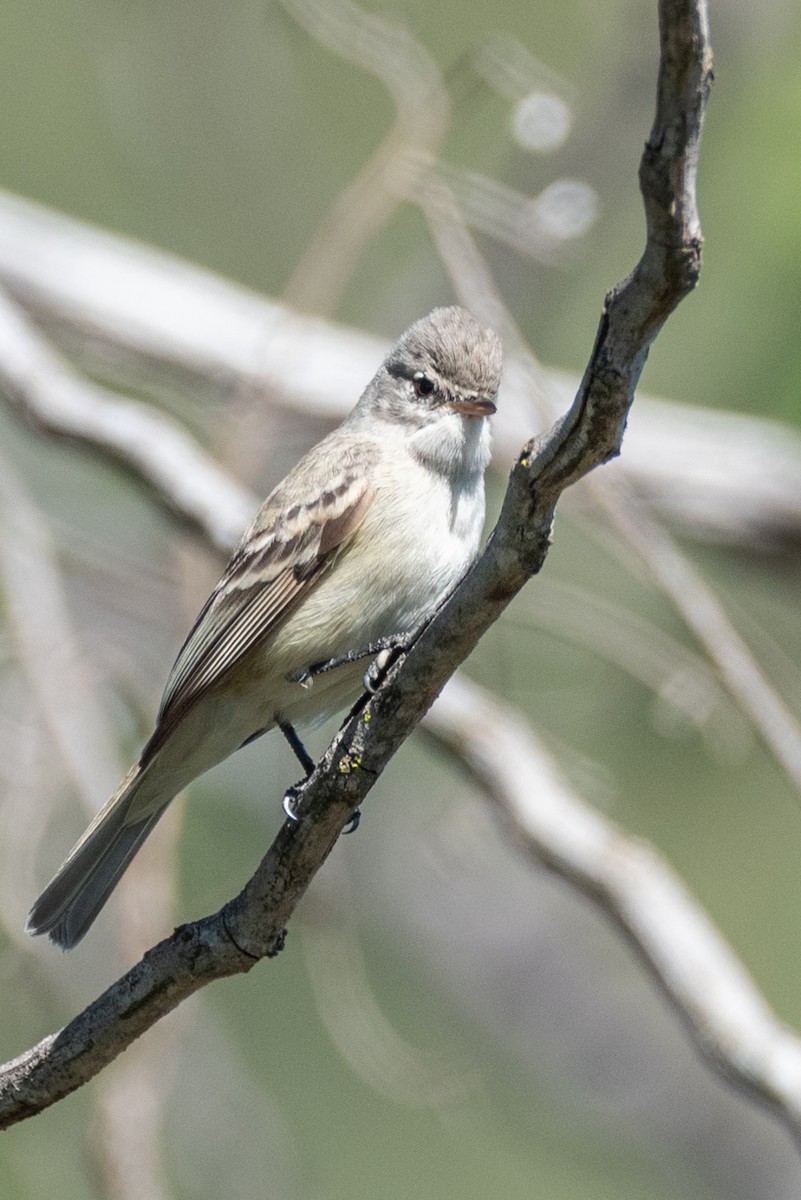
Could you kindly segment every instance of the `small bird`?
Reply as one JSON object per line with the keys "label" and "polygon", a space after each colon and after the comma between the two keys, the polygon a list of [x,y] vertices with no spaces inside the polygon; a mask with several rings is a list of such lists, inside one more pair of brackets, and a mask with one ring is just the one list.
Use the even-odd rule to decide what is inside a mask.
{"label": "small bird", "polygon": [[238,545],[181,649],[166,684],[154,731],[139,757],[31,909],[26,928],[69,950],[84,936],[126,868],[173,798],[191,781],[249,741],[278,725],[308,770],[311,762],[294,730],[295,723],[323,718],[355,702],[363,687],[359,658],[411,634],[463,575],[477,554],[485,516],[484,475],[490,456],[489,416],[495,412],[503,355],[498,337],[460,307],[445,307],[414,323],[396,342],[347,419],[305,455],[268,497]]}

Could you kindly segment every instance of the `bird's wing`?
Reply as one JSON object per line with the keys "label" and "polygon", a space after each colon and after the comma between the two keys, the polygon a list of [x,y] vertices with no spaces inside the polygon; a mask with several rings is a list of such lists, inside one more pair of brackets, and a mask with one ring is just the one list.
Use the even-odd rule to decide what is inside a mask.
{"label": "bird's wing", "polygon": [[196,621],[176,659],[162,699],[156,730],[144,754],[149,757],[158,749],[195,701],[243,658],[246,653],[274,630],[333,564],[336,556],[364,519],[376,493],[362,462],[351,462],[342,470],[330,470],[325,485],[316,487],[310,499],[298,503],[289,487],[295,472],[268,498]]}

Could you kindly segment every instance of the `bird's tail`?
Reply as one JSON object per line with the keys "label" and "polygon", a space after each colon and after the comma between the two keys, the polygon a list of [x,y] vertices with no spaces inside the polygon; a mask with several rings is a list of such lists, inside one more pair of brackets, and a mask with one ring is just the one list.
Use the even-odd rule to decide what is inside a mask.
{"label": "bird's tail", "polygon": [[170,799],[160,804],[141,803],[140,790],[148,775],[148,769],[137,764],[131,770],[85,832],[51,881],[34,904],[28,916],[25,930],[35,935],[47,933],[54,942],[65,950],[73,947],[86,933],[130,862],[166,808]]}

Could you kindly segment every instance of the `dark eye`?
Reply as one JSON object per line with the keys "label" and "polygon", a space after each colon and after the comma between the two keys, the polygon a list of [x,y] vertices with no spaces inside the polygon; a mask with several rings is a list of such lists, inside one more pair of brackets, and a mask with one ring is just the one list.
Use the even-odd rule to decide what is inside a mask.
{"label": "dark eye", "polygon": [[423,374],[419,374],[413,379],[416,394],[420,397],[426,397],[431,395],[435,389],[435,384],[431,379]]}

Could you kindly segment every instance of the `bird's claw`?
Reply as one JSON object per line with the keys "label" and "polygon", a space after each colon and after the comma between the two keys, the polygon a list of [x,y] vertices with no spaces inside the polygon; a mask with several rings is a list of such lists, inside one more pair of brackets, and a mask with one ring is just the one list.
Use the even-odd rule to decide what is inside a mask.
{"label": "bird's claw", "polygon": [[[300,785],[294,785],[287,790],[282,801],[282,809],[286,817],[296,825],[300,819],[294,807],[300,792]],[[342,831],[343,835],[351,834],[355,832],[361,821],[361,811],[357,808]]]}
{"label": "bird's claw", "polygon": [[299,787],[295,785],[289,788],[285,794],[282,801],[282,809],[287,818],[294,823],[299,823],[299,817],[295,811],[294,806],[299,794]]}
{"label": "bird's claw", "polygon": [[370,695],[374,695],[383,683],[390,668],[399,656],[403,649],[403,645],[394,645],[382,649],[371,662],[363,678],[363,684],[366,692]]}
{"label": "bird's claw", "polygon": [[359,826],[361,819],[361,811],[357,808],[353,813],[349,821],[342,831],[343,836],[354,833]]}

